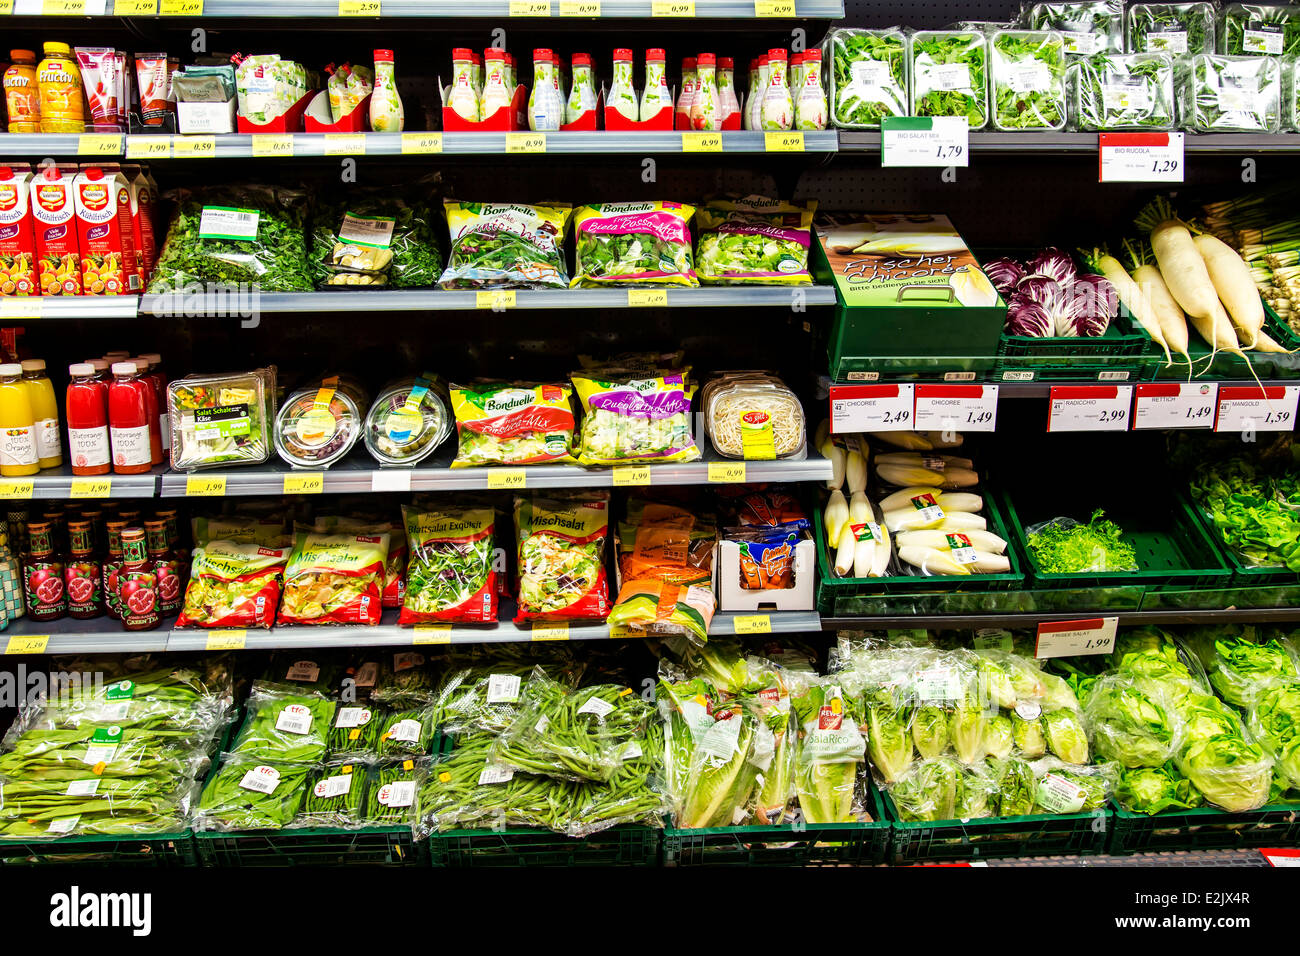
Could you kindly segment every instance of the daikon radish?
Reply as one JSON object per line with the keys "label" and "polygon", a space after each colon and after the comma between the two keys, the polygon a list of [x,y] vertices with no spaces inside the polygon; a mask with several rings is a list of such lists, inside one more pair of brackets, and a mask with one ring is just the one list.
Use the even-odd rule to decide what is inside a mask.
{"label": "daikon radish", "polygon": [[1108,253],[1104,246],[1088,250],[1079,250],[1088,266],[1111,282],[1120,300],[1153,340],[1159,344],[1165,353],[1167,364],[1172,364],[1169,346],[1166,341],[1161,324],[1152,307],[1149,299],[1119,261]]}
{"label": "daikon radish", "polygon": [[1243,348],[1252,349],[1265,323],[1265,313],[1258,289],[1245,262],[1238,253],[1218,238],[1208,235],[1198,235],[1192,241],[1202,258],[1213,286],[1234,327],[1241,335]]}
{"label": "daikon radish", "polygon": [[1253,349],[1258,352],[1276,353],[1289,354],[1290,350],[1285,348],[1274,340],[1266,333],[1261,330],[1256,335]]}
{"label": "daikon radish", "polygon": [[1167,352],[1180,355],[1190,366],[1191,360],[1188,351],[1188,324],[1186,315],[1174,299],[1156,265],[1146,264],[1134,269],[1133,278],[1147,299],[1160,327]]}

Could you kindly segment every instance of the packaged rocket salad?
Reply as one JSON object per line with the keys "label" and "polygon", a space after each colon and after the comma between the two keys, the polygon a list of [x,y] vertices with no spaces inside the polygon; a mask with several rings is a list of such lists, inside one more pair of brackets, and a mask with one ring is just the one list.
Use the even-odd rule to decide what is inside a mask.
{"label": "packaged rocket salad", "polygon": [[272,627],[278,605],[283,575],[289,556],[289,549],[268,547],[255,543],[239,543],[229,540],[213,540],[195,549],[189,582],[177,626],[226,627]]}
{"label": "packaged rocket salad", "polygon": [[571,377],[584,411],[578,457],[580,463],[590,465],[610,465],[633,461],[692,461],[701,457],[692,432],[690,408],[694,388],[688,382],[686,369],[631,370],[611,368],[574,372]]}
{"label": "packaged rocket salad", "polygon": [[451,468],[498,464],[518,465],[552,463],[574,463],[573,448],[576,423],[571,402],[572,388],[567,384],[518,384],[492,383],[452,387],[450,395],[458,434],[458,449]]}
{"label": "packaged rocket salad", "polygon": [[693,267],[690,222],[696,207],[672,202],[591,204],[579,207],[574,214],[576,259],[573,288],[613,285],[673,285],[695,287],[700,284]]}
{"label": "packaged rocket salad", "polygon": [[448,264],[438,284],[447,289],[478,288],[568,288],[569,281],[563,249],[566,228],[572,209],[563,205],[537,206],[518,204],[489,204],[446,201],[445,208],[450,236]]}
{"label": "packaged rocket salad", "polygon": [[493,568],[495,511],[491,508],[447,508],[433,511],[404,505],[403,514],[409,550],[406,593],[399,620],[401,625],[438,621],[492,622],[496,620],[497,602],[495,575]]}
{"label": "packaged rocket salad", "polygon": [[515,507],[519,588],[516,622],[559,620],[605,619],[609,608],[609,598],[603,556],[608,527],[609,499],[607,492],[587,492],[556,498],[533,496],[516,498]]}
{"label": "packaged rocket salad", "polygon": [[378,624],[381,616],[381,594],[390,538],[387,532],[376,535],[327,534],[299,531],[285,571],[285,585],[277,624]]}
{"label": "packaged rocket salad", "polygon": [[808,285],[812,282],[807,264],[812,222],[817,205],[815,200],[796,203],[750,196],[743,199],[711,201],[696,213],[699,236],[696,252],[696,268],[700,282],[706,285],[739,284],[781,285]]}
{"label": "packaged rocket salad", "polygon": [[259,464],[268,460],[271,450],[271,421],[274,416],[275,366],[244,373],[188,376],[168,384],[168,409],[171,437],[170,448],[171,468],[181,471],[236,464]]}

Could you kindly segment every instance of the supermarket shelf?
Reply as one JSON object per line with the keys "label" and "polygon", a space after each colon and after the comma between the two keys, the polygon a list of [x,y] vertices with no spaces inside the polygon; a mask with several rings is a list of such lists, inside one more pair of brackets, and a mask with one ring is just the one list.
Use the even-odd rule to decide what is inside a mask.
{"label": "supermarket shelf", "polygon": [[[156,496],[159,478],[166,470],[162,465],[147,473],[132,475],[108,475],[89,478],[74,476],[68,464],[57,468],[49,469],[29,478],[12,478],[0,479],[0,501],[14,501],[28,499],[115,498],[151,498]],[[26,482],[31,482],[31,492],[27,493]],[[101,482],[109,482],[107,487],[102,487]]]}
{"label": "supermarket shelf", "polygon": [[981,864],[991,867],[1045,868],[1058,867],[1173,867],[1177,868],[1218,867],[1251,868],[1268,867],[1268,862],[1259,849],[1238,849],[1204,850],[1189,849],[1178,851],[1141,853],[1125,855],[1062,856],[991,859]]}
{"label": "supermarket shelf", "polygon": [[[272,3],[249,0],[207,0],[203,7],[202,17],[283,18],[338,18],[339,4],[330,0],[282,0]],[[382,0],[382,16],[420,18],[511,18],[513,5],[507,0]],[[694,19],[754,19],[759,16],[753,0],[695,0]],[[651,19],[653,7],[651,0],[601,0],[598,19]],[[794,19],[838,19],[844,16],[844,0],[796,0]],[[572,22],[574,18],[565,15],[569,4],[560,0],[550,0],[545,16],[563,18],[562,22]],[[17,0],[15,13],[27,12],[23,8],[37,0]],[[355,18],[347,18],[347,22],[356,23]]]}
{"label": "supermarket shelf", "polygon": [[[976,384],[997,385],[999,398],[1045,399],[1049,397],[1053,386],[1067,386],[1065,387],[1153,384],[1176,384],[1172,379],[1153,382],[1135,379],[1122,382],[1103,382],[1094,380],[1078,381],[1004,382],[987,381],[961,384]],[[1258,382],[1250,378],[1229,380],[1197,378],[1191,381],[1198,384],[1209,384],[1213,385],[1278,387],[1300,385],[1300,380],[1273,380],[1265,379]],[[839,381],[831,383],[831,387],[848,387],[881,383]],[[955,384],[936,381],[916,381],[917,385]]]}
{"label": "supermarket shelf", "polygon": [[87,156],[120,157],[123,152],[123,134],[58,134],[38,134],[0,133],[0,156],[6,160],[29,159],[39,159],[49,156],[59,157],[83,155]]}
{"label": "supermarket shelf", "polygon": [[135,295],[103,296],[84,295],[78,296],[0,297],[0,319],[6,320],[47,319],[133,319],[137,317],[139,297]]}
{"label": "supermarket shelf", "polygon": [[1041,623],[1108,617],[1117,617],[1121,626],[1148,624],[1160,626],[1190,626],[1223,622],[1246,623],[1283,623],[1300,621],[1300,607],[1276,608],[1233,608],[1208,610],[1114,611],[1091,609],[1065,613],[1010,613],[931,615],[910,615],[835,617],[822,617],[822,625],[824,630],[913,628],[974,629],[985,627],[1016,628],[1035,627]]}
{"label": "supermarket shelf", "polygon": [[[386,311],[460,311],[492,308],[492,295],[475,291],[427,290],[352,291],[296,293],[254,293],[245,298],[212,296],[210,304],[188,295],[144,295],[139,307],[140,314],[162,317],[183,317],[197,313],[216,317],[229,310],[234,315],[303,312],[315,313],[340,312],[355,314]],[[834,305],[836,292],[829,285],[797,288],[765,287],[708,287],[666,290],[666,308],[732,307],[737,308],[771,307],[780,308]],[[641,305],[647,292],[639,289],[575,289],[571,290],[520,290],[513,293],[513,305],[506,301],[505,308],[525,310],[615,309]]]}
{"label": "supermarket shelf", "polygon": [[[969,136],[970,152],[977,154],[1000,155],[1032,155],[1036,158],[1054,155],[1097,155],[1099,134],[1086,132],[971,132]],[[1185,153],[1206,155],[1279,154],[1300,154],[1300,134],[1260,134],[1246,133],[1224,134],[1203,134],[1187,133],[1184,142]],[[846,153],[880,153],[881,133],[867,131],[840,131],[839,151]]]}
{"label": "supermarket shelf", "polygon": [[44,644],[44,654],[80,654],[160,652],[168,650],[170,630],[165,626],[153,631],[125,631],[119,622],[106,617],[89,620],[68,618],[46,623],[34,622],[25,616],[11,622],[8,628],[0,633],[0,652],[7,651],[11,640],[18,638],[49,638]]}

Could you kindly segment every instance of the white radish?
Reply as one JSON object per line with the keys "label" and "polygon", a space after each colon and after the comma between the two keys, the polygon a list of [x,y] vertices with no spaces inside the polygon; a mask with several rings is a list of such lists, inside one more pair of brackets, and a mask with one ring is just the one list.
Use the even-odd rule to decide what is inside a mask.
{"label": "white radish", "polygon": [[969,529],[987,530],[987,520],[980,515],[963,512],[945,513],[943,518],[935,520],[926,520],[921,511],[911,508],[884,512],[884,524],[891,532],[898,533],[902,531],[933,529],[957,531],[965,531]]}
{"label": "white radish", "polygon": [[956,575],[970,575],[970,566],[960,564],[953,559],[950,552],[929,548],[899,547],[898,552],[900,560],[933,574]]}
{"label": "white radish", "polygon": [[898,534],[896,540],[899,547],[928,547],[940,549],[951,548],[951,543],[946,536],[951,533],[964,535],[975,549],[996,554],[1004,554],[1008,543],[989,531],[972,530],[957,532],[947,532],[936,530],[903,531]]}
{"label": "white radish", "polygon": [[1274,340],[1266,333],[1261,330],[1256,335],[1253,349],[1258,352],[1289,354],[1290,350],[1285,348]]}
{"label": "white radish", "polygon": [[1172,364],[1170,350],[1157,317],[1148,298],[1118,260],[1100,248],[1084,253],[1089,265],[1109,281],[1115,289],[1119,299],[1153,340],[1160,345],[1166,356],[1167,364]]}
{"label": "white radish", "polygon": [[1192,240],[1203,260],[1210,279],[1217,294],[1228,314],[1233,327],[1241,334],[1243,348],[1254,349],[1256,338],[1264,327],[1265,315],[1260,295],[1249,268],[1238,253],[1216,237],[1208,235],[1198,235]]}
{"label": "white radish", "polygon": [[[943,492],[935,496],[936,503],[945,511],[979,512],[983,510],[983,500],[980,495],[967,492]],[[888,496],[880,501],[879,506],[884,511],[892,511],[904,508],[912,504],[912,498],[928,494],[934,494],[935,488],[926,486],[911,486]]]}
{"label": "white radish", "polygon": [[856,537],[851,526],[846,522],[841,529],[838,541],[834,568],[837,575],[841,577],[847,576],[854,566],[854,556],[856,548]]}
{"label": "white radish", "polygon": [[849,515],[849,506],[842,492],[837,489],[830,494],[824,514],[824,522],[828,545],[834,547],[838,541],[841,527],[847,522]]}
{"label": "white radish", "polygon": [[1167,355],[1171,352],[1180,355],[1190,366],[1191,362],[1188,352],[1188,325],[1186,315],[1171,294],[1158,268],[1150,264],[1140,266],[1134,270],[1133,277],[1142,293],[1146,298],[1159,325]]}

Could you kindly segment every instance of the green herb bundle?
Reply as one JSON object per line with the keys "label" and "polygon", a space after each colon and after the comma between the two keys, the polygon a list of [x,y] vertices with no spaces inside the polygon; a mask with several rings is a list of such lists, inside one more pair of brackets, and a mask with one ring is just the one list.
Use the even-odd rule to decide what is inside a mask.
{"label": "green herb bundle", "polygon": [[1188,2],[1184,3],[1139,3],[1129,6],[1127,16],[1127,49],[1134,53],[1166,53],[1174,56],[1215,52],[1216,24],[1215,4],[1208,2]]}
{"label": "green herb bundle", "polygon": [[437,687],[434,665],[422,652],[400,652],[393,655],[391,662],[386,662],[377,682],[371,693],[371,699],[392,708],[405,708],[422,706],[434,701]]}
{"label": "green herb bundle", "polygon": [[1122,0],[1064,0],[1064,2],[1043,2],[1032,4],[1024,18],[1028,27],[1035,30],[1056,30],[1063,34],[1067,53],[1077,56],[1091,56],[1103,52],[1124,53],[1124,9]]}
{"label": "green herb bundle", "polygon": [[990,39],[994,128],[1001,130],[1045,129],[1056,130],[1064,128],[1066,113],[1066,75],[1064,43],[1059,33],[1048,31],[1011,30],[995,32]]}
{"label": "green herb bundle", "polygon": [[839,29],[830,34],[830,90],[831,114],[834,125],[849,129],[879,129],[883,117],[908,115],[906,36],[898,29],[878,30]]}
{"label": "green herb bundle", "polygon": [[1266,56],[1228,56],[1201,54],[1188,58],[1180,58],[1175,65],[1175,82],[1178,93],[1180,122],[1188,129],[1199,132],[1277,132],[1280,127],[1281,92],[1281,72],[1279,58]]}
{"label": "green herb bundle", "polygon": [[1221,16],[1222,35],[1221,51],[1229,55],[1255,55],[1288,56],[1300,53],[1300,9],[1288,4],[1245,4],[1233,3],[1224,7]]}
{"label": "green herb bundle", "polygon": [[978,32],[918,31],[911,39],[911,114],[919,116],[966,116],[970,130],[982,129],[988,121],[988,55],[987,36]]}
{"label": "green herb bundle", "polygon": [[1095,572],[1138,571],[1135,548],[1123,539],[1123,530],[1113,522],[1104,518],[1104,510],[1096,510],[1087,524],[1080,524],[1069,519],[1056,519],[1028,532],[1027,545],[1037,568],[1041,573],[1064,574]]}

